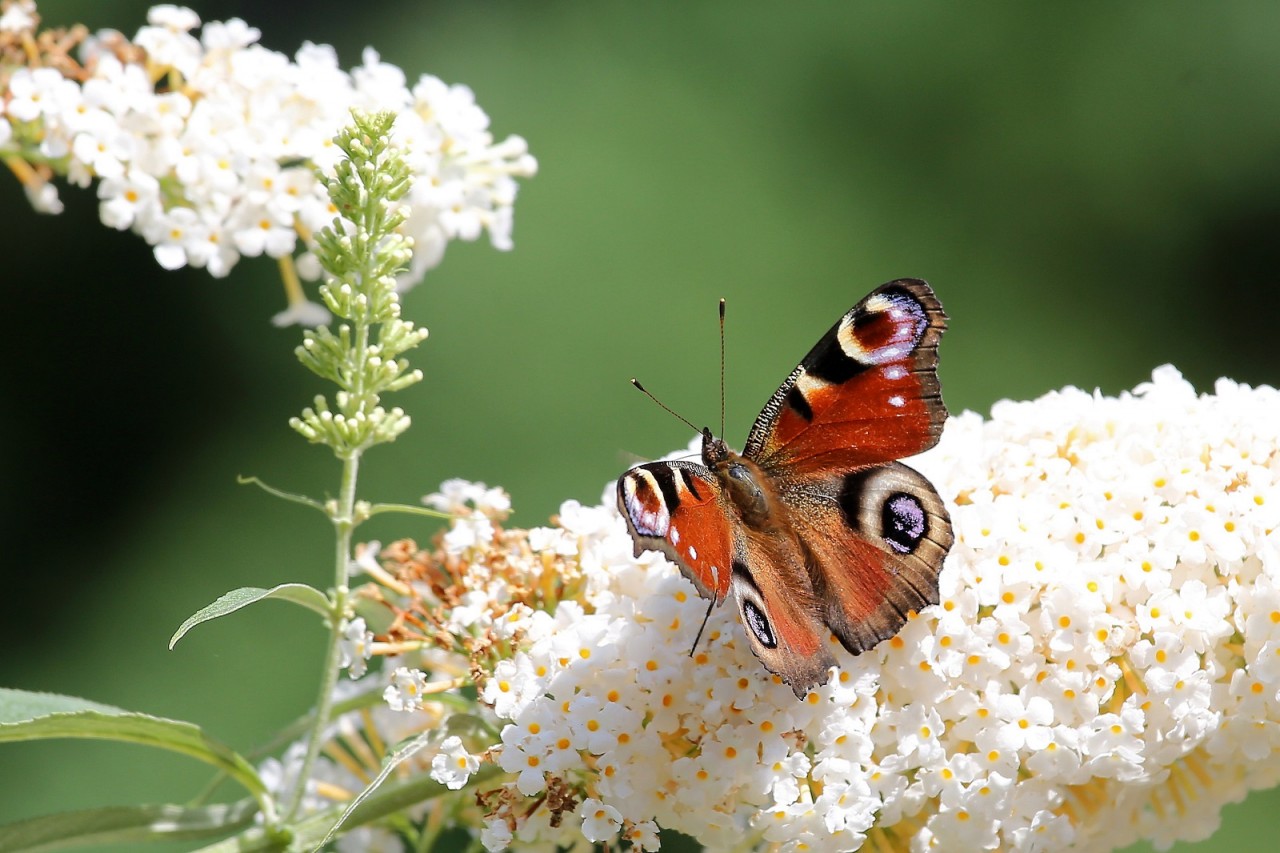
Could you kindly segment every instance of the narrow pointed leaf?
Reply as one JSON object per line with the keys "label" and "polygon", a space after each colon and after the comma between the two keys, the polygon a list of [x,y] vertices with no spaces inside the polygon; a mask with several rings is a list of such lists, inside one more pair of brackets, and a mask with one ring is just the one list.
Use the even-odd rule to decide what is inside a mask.
{"label": "narrow pointed leaf", "polygon": [[29,721],[34,718],[57,713],[70,713],[82,711],[95,711],[107,714],[128,713],[120,708],[77,697],[59,694],[0,688],[0,724]]}
{"label": "narrow pointed leaf", "polygon": [[16,853],[43,853],[92,845],[112,844],[133,846],[150,841],[200,841],[217,838],[250,827],[258,808],[252,799],[246,799],[234,803],[189,807],[174,805],[146,805],[100,808],[46,815],[0,826],[0,850]]}
{"label": "narrow pointed leaf", "polygon": [[156,747],[190,756],[221,770],[257,797],[265,795],[265,788],[254,767],[235,751],[210,737],[194,724],[127,711],[71,697],[0,688],[0,743],[55,738],[83,738],[127,742]]}
{"label": "narrow pointed leaf", "polygon": [[304,606],[325,617],[330,615],[329,599],[317,589],[301,583],[287,583],[268,589],[252,587],[239,588],[226,593],[187,619],[175,633],[169,642],[170,650],[192,628],[201,623],[224,616],[256,602],[267,599],[275,599],[287,601]]}
{"label": "narrow pointed leaf", "polygon": [[329,843],[346,821],[383,783],[398,766],[420,751],[438,740],[439,736],[437,732],[425,732],[398,747],[394,752],[385,758],[380,773],[361,792],[348,803],[341,814],[317,845],[317,849],[322,848]]}
{"label": "narrow pointed leaf", "polygon": [[[340,820],[347,830],[372,823],[408,808],[445,796],[459,795],[424,774],[414,774],[403,780],[391,779],[379,786],[370,786],[361,804],[351,812],[346,805],[336,805],[304,817],[291,827],[293,849],[311,851],[319,849],[323,841],[334,834],[334,824]],[[234,837],[200,848],[201,853],[252,853],[279,849],[262,826],[254,826]],[[477,788],[503,773],[497,765],[485,764],[472,776],[464,790]]]}

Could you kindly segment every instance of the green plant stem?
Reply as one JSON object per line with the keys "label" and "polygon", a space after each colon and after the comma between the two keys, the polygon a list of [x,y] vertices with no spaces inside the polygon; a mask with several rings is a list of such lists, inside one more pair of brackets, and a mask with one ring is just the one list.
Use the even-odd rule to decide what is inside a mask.
{"label": "green plant stem", "polygon": [[[334,691],[341,670],[342,623],[346,616],[349,605],[348,567],[351,559],[353,533],[356,526],[356,490],[360,460],[364,446],[349,447],[342,455],[343,470],[336,510],[332,518],[336,534],[334,582],[330,614],[330,639],[315,706],[315,717],[310,730],[306,751],[295,788],[285,814],[287,820],[292,820],[301,805],[306,786],[323,743],[324,730],[330,721]],[[352,412],[362,412],[376,405],[376,399],[370,400],[365,386],[370,332],[370,324],[364,315],[351,318],[356,340],[350,351],[355,354],[356,363],[351,373],[350,403]]]}
{"label": "green plant stem", "polygon": [[334,589],[330,614],[330,637],[305,755],[299,771],[298,780],[285,813],[288,821],[295,816],[305,793],[305,789],[323,742],[323,733],[330,720],[334,690],[340,672],[342,632],[341,627],[349,602],[349,588],[347,582],[347,570],[350,558],[354,519],[356,487],[361,449],[351,449],[343,459],[343,472],[337,512],[333,518],[336,533]]}
{"label": "green plant stem", "polygon": [[368,517],[384,513],[396,513],[414,515],[440,519],[452,519],[450,513],[419,506],[385,503],[377,503],[370,506],[367,513]]}

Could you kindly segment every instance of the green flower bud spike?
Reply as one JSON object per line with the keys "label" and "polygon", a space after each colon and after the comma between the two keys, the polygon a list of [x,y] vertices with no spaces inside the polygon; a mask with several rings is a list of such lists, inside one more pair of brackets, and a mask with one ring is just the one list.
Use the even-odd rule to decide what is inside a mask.
{"label": "green flower bud spike", "polygon": [[405,209],[397,203],[409,190],[409,167],[388,139],[394,114],[354,114],[354,125],[341,132],[335,142],[347,157],[338,163],[334,177],[322,177],[334,205],[343,215],[317,235],[317,256],[328,277],[320,289],[321,300],[339,321],[335,331],[326,326],[307,330],[296,354],[305,367],[340,387],[331,404],[322,395],[289,424],[309,441],[327,445],[343,460],[399,436],[410,425],[410,419],[399,407],[387,410],[380,405],[380,395],[407,387],[423,378],[420,370],[410,368],[402,355],[426,339],[427,330],[401,318],[395,276],[408,265],[412,250],[411,241],[396,231],[405,219]]}

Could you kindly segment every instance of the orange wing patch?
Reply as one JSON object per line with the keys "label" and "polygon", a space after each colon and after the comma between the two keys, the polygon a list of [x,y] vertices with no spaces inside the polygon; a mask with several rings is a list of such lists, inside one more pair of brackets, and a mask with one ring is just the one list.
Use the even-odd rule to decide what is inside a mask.
{"label": "orange wing patch", "polygon": [[633,537],[637,557],[645,549],[659,550],[666,554],[697,587],[700,594],[720,604],[729,592],[734,551],[732,529],[722,489],[706,469],[686,463],[659,462],[637,467],[627,472],[618,482],[618,504]]}

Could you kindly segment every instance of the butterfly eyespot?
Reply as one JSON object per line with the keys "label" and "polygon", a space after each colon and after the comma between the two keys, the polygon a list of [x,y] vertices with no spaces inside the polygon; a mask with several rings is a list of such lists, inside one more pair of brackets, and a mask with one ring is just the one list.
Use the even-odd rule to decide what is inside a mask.
{"label": "butterfly eyespot", "polygon": [[903,292],[883,292],[867,301],[865,312],[851,316],[839,326],[838,339],[842,350],[847,357],[864,365],[875,365],[895,361],[906,356],[924,335],[929,323],[925,308],[915,297]]}
{"label": "butterfly eyespot", "polygon": [[882,507],[882,534],[887,544],[896,551],[903,554],[908,554],[914,551],[924,537],[927,525],[925,509],[919,499],[906,493],[895,493],[886,499]]}
{"label": "butterfly eyespot", "polygon": [[744,620],[747,627],[761,644],[764,648],[773,649],[777,647],[777,642],[772,631],[767,618],[764,613],[753,601],[743,600],[742,605]]}
{"label": "butterfly eyespot", "polygon": [[678,506],[679,499],[669,481],[667,472],[658,471],[664,478],[660,479],[653,472],[642,469],[634,469],[619,481],[619,506],[625,516],[629,518],[638,533],[645,536],[664,537],[670,525],[671,510]]}

